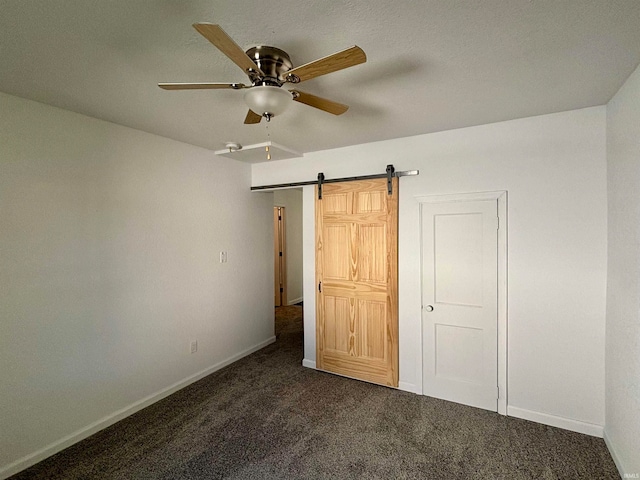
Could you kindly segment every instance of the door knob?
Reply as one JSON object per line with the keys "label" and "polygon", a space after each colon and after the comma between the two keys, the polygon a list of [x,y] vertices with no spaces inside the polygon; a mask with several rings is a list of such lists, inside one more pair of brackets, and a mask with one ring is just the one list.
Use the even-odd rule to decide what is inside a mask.
{"label": "door knob", "polygon": [[431,305],[428,305],[423,308],[428,312],[432,312],[434,309],[435,308]]}

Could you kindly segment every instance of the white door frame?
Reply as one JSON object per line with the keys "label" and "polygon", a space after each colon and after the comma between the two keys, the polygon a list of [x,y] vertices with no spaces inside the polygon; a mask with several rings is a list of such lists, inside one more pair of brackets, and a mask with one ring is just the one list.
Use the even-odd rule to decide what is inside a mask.
{"label": "white door frame", "polygon": [[[438,203],[461,202],[493,200],[497,200],[499,224],[498,237],[498,327],[498,386],[499,390],[498,405],[498,414],[507,415],[507,374],[508,352],[507,346],[508,338],[508,298],[507,239],[507,191],[496,191],[493,192],[465,193],[438,195],[415,196],[418,204],[429,203]],[[424,346],[421,341],[420,349],[421,359],[424,354]],[[420,208],[420,222],[422,221],[421,216],[422,208]],[[421,329],[424,327],[421,319]]]}

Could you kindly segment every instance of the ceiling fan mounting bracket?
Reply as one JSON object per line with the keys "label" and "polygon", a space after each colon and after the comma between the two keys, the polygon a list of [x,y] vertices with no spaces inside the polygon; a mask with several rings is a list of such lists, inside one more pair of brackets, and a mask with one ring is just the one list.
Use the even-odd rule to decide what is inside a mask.
{"label": "ceiling fan mounting bracket", "polygon": [[255,71],[249,71],[248,74],[252,82],[253,86],[276,86],[281,87],[287,80],[286,76],[287,72],[293,68],[289,55],[284,51],[276,47],[262,45],[258,45],[250,48],[245,52],[248,56],[265,75],[261,76]]}

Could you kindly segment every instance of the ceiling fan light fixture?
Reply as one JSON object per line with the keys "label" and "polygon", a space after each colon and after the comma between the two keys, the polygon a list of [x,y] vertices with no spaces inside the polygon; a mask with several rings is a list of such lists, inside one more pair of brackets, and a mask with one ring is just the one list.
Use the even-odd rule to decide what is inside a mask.
{"label": "ceiling fan light fixture", "polygon": [[279,87],[271,86],[256,86],[247,90],[244,96],[244,100],[250,109],[257,114],[268,117],[267,118],[280,115],[285,111],[293,98],[293,95],[288,91]]}

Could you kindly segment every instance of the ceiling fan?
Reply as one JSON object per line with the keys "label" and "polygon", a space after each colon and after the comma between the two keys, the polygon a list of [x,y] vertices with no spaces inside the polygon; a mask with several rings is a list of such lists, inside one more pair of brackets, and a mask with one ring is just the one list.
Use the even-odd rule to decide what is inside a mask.
{"label": "ceiling fan", "polygon": [[342,114],[348,110],[348,106],[295,89],[289,90],[282,88],[285,83],[296,84],[323,75],[366,62],[366,55],[360,47],[355,46],[300,66],[294,68],[288,54],[279,48],[261,45],[250,48],[245,53],[219,25],[207,23],[195,23],[194,28],[237,65],[248,75],[251,85],[239,83],[158,83],[159,87],[166,90],[212,89],[247,89],[244,98],[249,108],[244,124],[259,124],[263,116],[268,122],[273,117],[284,112],[292,100],[305,104],[336,115]]}

